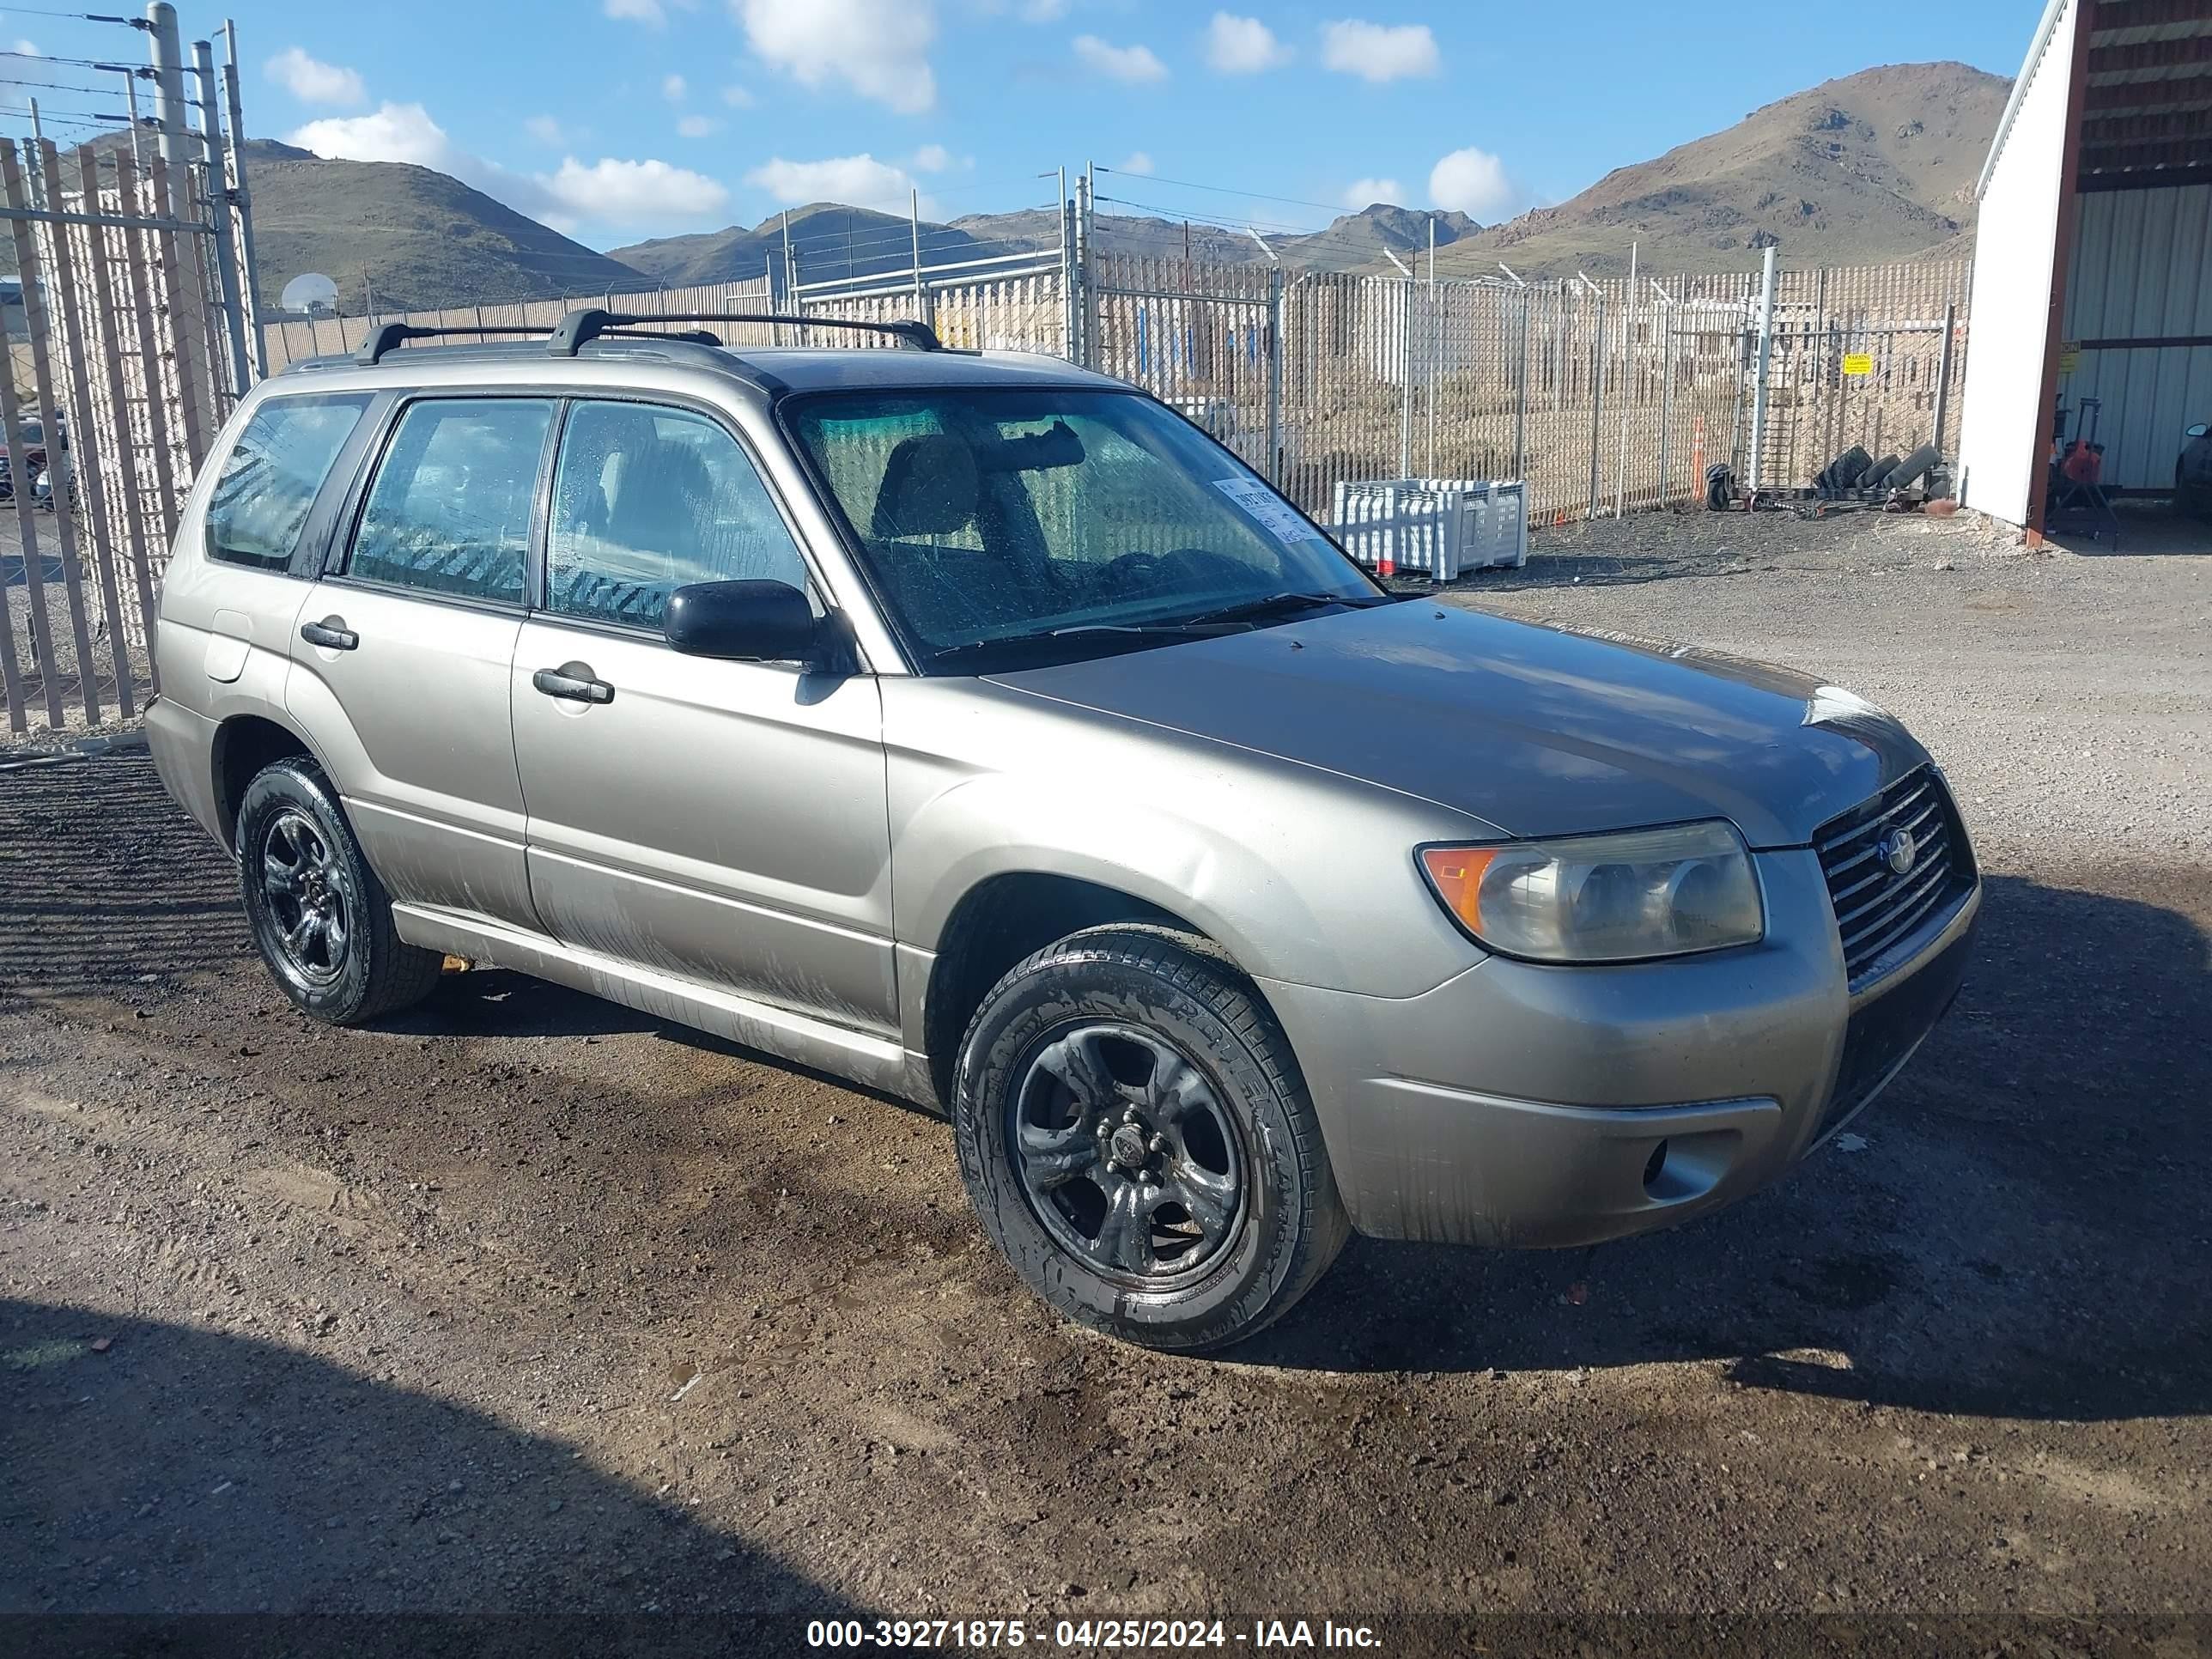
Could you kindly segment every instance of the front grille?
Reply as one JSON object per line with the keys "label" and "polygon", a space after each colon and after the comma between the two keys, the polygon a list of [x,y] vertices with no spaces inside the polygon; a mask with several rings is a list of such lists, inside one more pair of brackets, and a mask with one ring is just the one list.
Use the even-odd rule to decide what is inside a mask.
{"label": "front grille", "polygon": [[[1840,934],[1851,988],[1855,992],[1891,965],[1886,959],[1931,919],[1948,911],[1972,887],[1974,877],[1972,856],[1953,801],[1933,767],[1923,766],[1816,831],[1815,842]],[[1887,855],[1892,837],[1901,830],[1912,836],[1914,855],[1906,872],[1896,872]]]}

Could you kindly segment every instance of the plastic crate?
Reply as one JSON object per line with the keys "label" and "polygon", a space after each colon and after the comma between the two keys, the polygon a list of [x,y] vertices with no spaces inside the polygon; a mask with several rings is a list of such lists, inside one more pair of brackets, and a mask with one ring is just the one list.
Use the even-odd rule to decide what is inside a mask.
{"label": "plastic crate", "polygon": [[1336,484],[1332,528],[1346,552],[1384,577],[1413,571],[1447,582],[1472,569],[1521,567],[1528,558],[1524,485],[1521,481],[1401,479]]}

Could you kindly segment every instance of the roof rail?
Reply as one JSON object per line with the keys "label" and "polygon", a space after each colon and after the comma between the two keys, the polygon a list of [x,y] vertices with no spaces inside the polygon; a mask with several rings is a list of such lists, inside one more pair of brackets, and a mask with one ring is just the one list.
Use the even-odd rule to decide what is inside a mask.
{"label": "roof rail", "polygon": [[[850,330],[892,336],[911,347],[931,352],[944,349],[931,326],[917,320],[858,321],[772,313],[710,313],[654,315],[617,313],[598,307],[586,307],[569,312],[553,330],[547,343],[551,355],[573,357],[590,340],[618,332],[633,338],[638,325],[669,323],[749,323]],[[702,331],[675,337],[718,345],[723,343],[716,337]]]}
{"label": "roof rail", "polygon": [[448,327],[421,326],[398,322],[387,322],[375,325],[362,345],[352,354],[355,362],[363,366],[376,366],[385,356],[407,341],[453,336],[511,336],[538,335],[544,331],[541,326],[520,325],[470,325]]}

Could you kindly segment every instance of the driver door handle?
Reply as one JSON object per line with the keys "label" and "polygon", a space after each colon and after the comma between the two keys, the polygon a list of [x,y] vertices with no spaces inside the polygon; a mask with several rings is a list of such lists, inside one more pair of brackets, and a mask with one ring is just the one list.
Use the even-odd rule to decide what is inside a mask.
{"label": "driver door handle", "polygon": [[536,690],[550,697],[598,705],[611,704],[615,694],[615,687],[597,678],[590,665],[572,660],[558,667],[537,670],[532,680]]}
{"label": "driver door handle", "polygon": [[311,622],[302,624],[299,631],[301,638],[309,643],[324,648],[347,651],[356,649],[361,642],[358,634],[346,628],[343,617],[333,614],[318,622]]}

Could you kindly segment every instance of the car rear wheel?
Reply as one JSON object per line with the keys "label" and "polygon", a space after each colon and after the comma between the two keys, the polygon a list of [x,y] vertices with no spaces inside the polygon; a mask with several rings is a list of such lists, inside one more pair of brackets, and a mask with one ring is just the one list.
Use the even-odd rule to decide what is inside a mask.
{"label": "car rear wheel", "polygon": [[240,802],[235,836],[242,896],[255,944],[277,984],[295,1005],[319,1019],[341,1026],[364,1023],[420,1001],[438,981],[444,957],[401,941],[393,928],[389,896],[367,862],[323,771],[311,760],[296,757],[275,762],[252,779]]}
{"label": "car rear wheel", "polygon": [[1092,1328],[1148,1346],[1188,1352],[1218,1349],[1252,1335],[1291,1308],[1325,1273],[1349,1233],[1311,1104],[1288,1042],[1243,978],[1200,939],[1166,930],[1116,924],[1072,934],[1018,963],[988,994],[970,1024],[957,1066],[953,1115],[963,1178],[986,1228],[1028,1285],[1062,1313]]}

